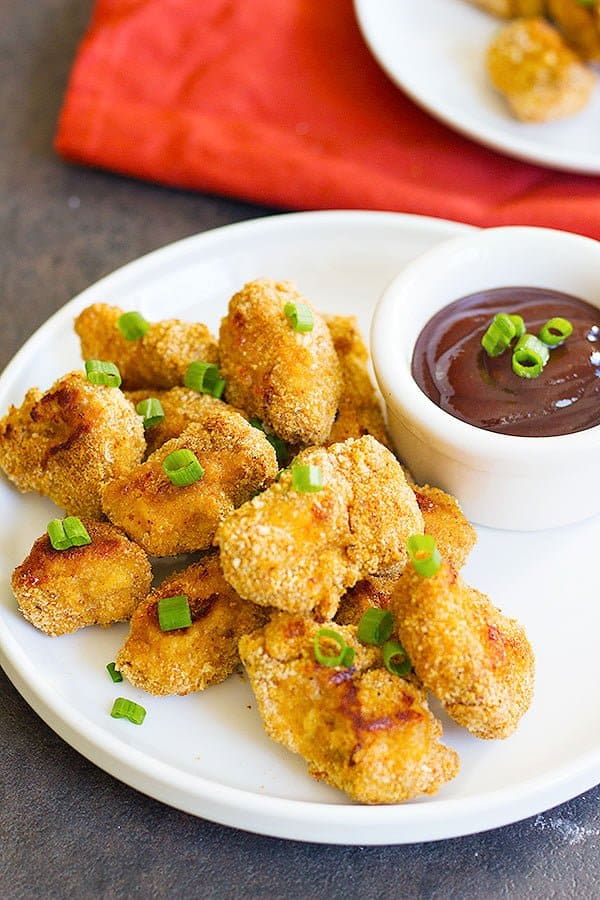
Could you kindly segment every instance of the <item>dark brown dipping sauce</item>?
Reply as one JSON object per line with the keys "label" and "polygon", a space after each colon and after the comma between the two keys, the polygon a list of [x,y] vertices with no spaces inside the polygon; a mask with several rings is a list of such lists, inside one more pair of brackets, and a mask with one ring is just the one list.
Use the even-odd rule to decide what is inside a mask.
{"label": "dark brown dipping sauce", "polygon": [[[533,437],[553,436],[581,431],[600,424],[600,310],[584,301],[570,295],[545,289],[524,287],[507,287],[487,290],[461,298],[442,309],[425,325],[416,342],[412,363],[412,374],[420,389],[434,402],[451,415],[480,428],[505,434]],[[573,324],[573,332],[563,345],[551,350],[549,360],[540,376],[532,379],[521,378],[512,372],[510,348],[497,358],[489,357],[481,347],[481,339],[493,316],[501,312],[521,315],[525,322],[526,331],[538,335],[541,328],[551,317],[564,317]]]}

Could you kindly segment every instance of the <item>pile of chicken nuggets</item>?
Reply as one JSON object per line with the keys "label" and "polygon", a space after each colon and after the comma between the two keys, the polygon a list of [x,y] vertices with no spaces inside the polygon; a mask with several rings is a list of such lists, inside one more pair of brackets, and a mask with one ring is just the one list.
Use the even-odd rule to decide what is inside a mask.
{"label": "pile of chicken nuggets", "polygon": [[[44,393],[35,388],[0,421],[0,467],[19,490],[41,492],[82,522],[92,542],[56,550],[48,534],[39,537],[11,580],[22,615],[48,635],[58,636],[86,626],[130,620],[129,634],[116,659],[116,668],[132,684],[156,696],[204,691],[244,665],[268,736],[305,758],[310,774],[364,803],[395,803],[436,791],[459,772],[458,754],[442,742],[442,726],[428,706],[427,691],[436,696],[450,717],[480,739],[510,736],[532,700],[534,657],[523,628],[494,607],[488,598],[462,581],[459,572],[477,538],[455,499],[435,487],[416,485],[394,454],[368,370],[367,352],[354,317],[322,316],[291,283],[260,279],[247,284],[231,299],[216,341],[204,325],[173,320],[154,323],[137,339],[126,338],[117,327],[124,311],[101,303],[88,307],[74,321],[84,360],[109,360],[121,371],[121,387],[92,383],[82,369],[65,375]],[[384,648],[358,637],[363,613],[376,609],[393,613],[393,640],[399,642],[410,660],[404,675],[388,665]],[[225,387],[222,399],[184,385],[189,365],[198,361],[217,365]],[[409,537],[432,535],[442,560],[435,574],[423,577],[406,549]],[[192,451],[203,473],[194,483],[179,485],[167,477],[163,463],[175,451]],[[186,598],[190,625],[162,630],[160,600]],[[330,632],[345,649],[344,661],[332,664],[315,651],[321,634]],[[152,588],[152,557],[181,557],[179,571]],[[165,418],[146,429],[136,406],[149,397],[160,401]],[[301,309],[310,317],[310,328],[296,328],[287,310]],[[296,477],[300,470],[319,477],[303,489]],[[275,451],[286,446],[285,468]]]}

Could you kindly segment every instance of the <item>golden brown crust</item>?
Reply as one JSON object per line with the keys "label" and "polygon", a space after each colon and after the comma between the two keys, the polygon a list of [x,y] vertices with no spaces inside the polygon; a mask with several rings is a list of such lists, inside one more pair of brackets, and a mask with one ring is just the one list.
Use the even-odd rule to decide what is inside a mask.
{"label": "golden brown crust", "polygon": [[34,491],[48,496],[71,514],[96,518],[102,518],[100,495],[105,482],[126,472],[142,458],[145,444],[141,421],[119,389],[91,384],[82,372],[73,372],[61,377],[45,394],[34,388],[28,391],[21,407],[11,406],[8,413],[0,422],[0,466],[21,492]]}
{"label": "golden brown crust", "polygon": [[418,679],[442,702],[451,718],[480,738],[506,738],[515,730],[520,719],[531,703],[534,683],[534,654],[520,623],[506,617],[494,607],[486,596],[466,585],[451,566],[444,563],[432,578],[420,578],[409,563],[402,578],[398,583],[390,603],[400,638],[410,657]]}
{"label": "golden brown crust", "polygon": [[218,527],[215,542],[220,548],[224,575],[240,595],[261,605],[307,614],[314,610],[317,615],[328,618],[335,614],[342,593],[363,576],[406,561],[406,540],[413,532],[422,532],[423,520],[412,491],[406,482],[400,465],[390,452],[369,435],[325,448],[312,448],[302,451],[293,464],[311,464],[321,468],[324,487],[317,493],[299,493],[292,488],[292,472],[284,470],[278,482],[238,510]]}
{"label": "golden brown crust", "polygon": [[383,413],[368,371],[368,352],[361,335],[356,318],[352,316],[325,316],[325,321],[331,335],[342,373],[342,390],[334,423],[326,443],[328,444],[341,442],[349,438],[357,438],[369,433],[387,448],[392,449],[390,439],[386,429]]}
{"label": "golden brown crust", "polygon": [[[206,549],[211,546],[217,525],[256,492],[265,489],[277,475],[278,469],[274,451],[262,432],[252,427],[243,417],[229,410],[213,409],[206,413],[203,422],[190,425],[180,436],[165,443],[143,463],[132,470],[125,477],[116,479],[106,486],[102,498],[103,508],[107,516],[153,556],[166,556]],[[163,469],[163,461],[170,453],[180,449],[189,449],[195,454],[204,470],[204,476],[194,484],[181,487],[172,484]]]}
{"label": "golden brown crust", "polygon": [[[222,320],[219,338],[220,369],[227,383],[226,392],[227,401],[242,410],[250,417],[257,417],[284,440],[294,445],[323,444],[329,435],[341,394],[341,372],[330,334],[323,318],[291,283],[260,279],[249,283],[231,299],[227,316]],[[313,330],[307,333],[295,333],[283,312],[286,302],[303,302],[312,308],[314,322]]]}
{"label": "golden brown crust", "polygon": [[[227,678],[239,664],[238,641],[243,635],[264,624],[268,612],[241,599],[223,579],[216,552],[199,561],[168,579],[138,606],[132,618],[128,637],[116,660],[117,669],[135,686],[155,695],[185,694],[202,690]],[[160,598],[187,595],[192,616],[192,626],[169,632],[162,632],[158,623],[157,603]]]}
{"label": "golden brown crust", "polygon": [[124,388],[130,389],[147,388],[166,389],[183,384],[187,367],[194,359],[216,364],[218,358],[217,344],[205,324],[168,320],[152,323],[144,337],[133,341],[125,340],[117,326],[117,321],[124,311],[118,307],[97,303],[85,308],[75,320],[75,329],[80,339],[83,360],[96,359],[114,362],[119,368]]}
{"label": "golden brown crust", "polygon": [[548,14],[566,42],[572,47],[575,52],[585,60],[595,62],[600,61],[600,30],[599,26],[600,12],[600,4],[596,2],[590,6],[585,5],[576,0],[548,0]]}
{"label": "golden brown crust", "polygon": [[106,625],[129,619],[139,601],[148,594],[152,577],[151,568],[145,553],[111,524],[84,519],[83,522],[92,540],[91,544],[62,551],[54,550],[46,533],[37,539],[26,559],[12,574],[12,587],[22,613],[33,625],[47,634],[54,636],[73,632],[80,628],[95,624]]}
{"label": "golden brown crust", "polygon": [[550,121],[574,114],[583,108],[589,99],[595,83],[595,77],[564,42],[559,32],[542,19],[520,19],[504,27],[489,47],[487,57],[488,72],[495,88],[504,95],[514,115],[523,121],[534,122]]}
{"label": "golden brown crust", "polygon": [[458,772],[458,754],[440,743],[441,727],[428,708],[425,695],[416,685],[390,674],[382,665],[380,649],[359,643],[354,628],[335,625],[334,629],[356,653],[353,668],[321,666],[315,661],[313,641],[319,625],[309,619],[278,613],[265,628],[241,639],[240,655],[247,670],[267,735],[305,758],[311,775],[347,793],[352,799],[365,803],[398,803],[425,793],[434,793]]}
{"label": "golden brown crust", "polygon": [[465,517],[456,498],[435,487],[426,484],[421,486],[412,485],[419,508],[423,516],[425,533],[433,536],[441,557],[458,570],[463,566],[477,539],[475,530]]}

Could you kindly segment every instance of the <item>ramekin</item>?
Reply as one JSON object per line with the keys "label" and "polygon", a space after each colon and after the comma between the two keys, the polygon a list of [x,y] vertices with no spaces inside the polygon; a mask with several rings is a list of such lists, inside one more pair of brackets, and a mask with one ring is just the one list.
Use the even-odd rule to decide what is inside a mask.
{"label": "ramekin", "polygon": [[410,373],[414,344],[425,323],[441,308],[459,298],[484,289],[513,286],[532,286],[562,291],[579,297],[600,308],[600,242],[561,231],[529,227],[503,227],[479,231],[447,241],[413,260],[391,283],[376,306],[371,333],[371,350],[376,377],[386,403],[390,430],[395,447],[419,483],[429,482],[456,496],[470,521],[495,528],[528,531],[566,525],[600,513],[600,426],[570,434],[548,437],[518,437],[486,431],[459,420],[441,409],[420,390]]}

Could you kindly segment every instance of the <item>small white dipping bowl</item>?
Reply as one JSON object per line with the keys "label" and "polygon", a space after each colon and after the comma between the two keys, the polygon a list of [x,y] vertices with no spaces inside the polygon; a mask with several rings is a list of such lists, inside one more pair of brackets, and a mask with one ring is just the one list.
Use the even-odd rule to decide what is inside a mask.
{"label": "small white dipping bowl", "polygon": [[371,348],[375,373],[387,406],[391,436],[397,449],[419,483],[429,482],[456,496],[469,519],[482,525],[510,530],[536,530],[577,522],[600,511],[600,425],[577,433],[548,437],[521,437],[494,433],[471,425],[446,413],[422,392],[412,377],[411,364],[415,341],[427,321],[444,306],[467,295],[486,289],[514,286],[542,287],[572,294],[600,308],[600,242],[560,231],[529,227],[502,227],[475,232],[443,243],[410,263],[385,291],[376,308],[371,331]]}

